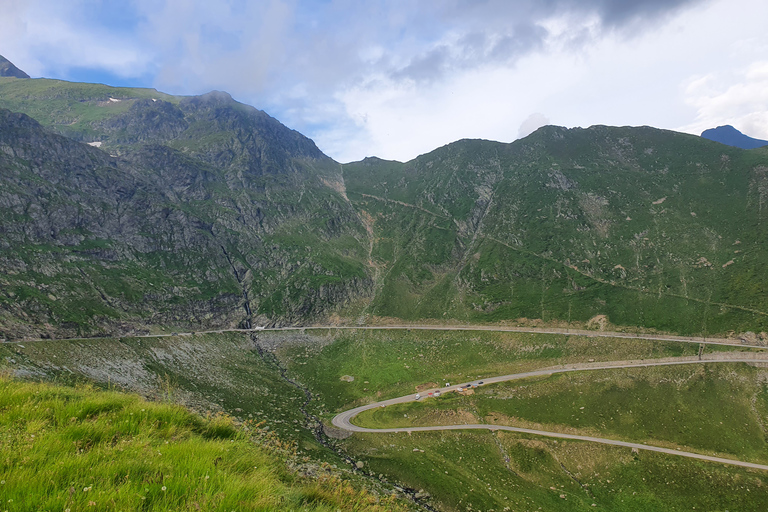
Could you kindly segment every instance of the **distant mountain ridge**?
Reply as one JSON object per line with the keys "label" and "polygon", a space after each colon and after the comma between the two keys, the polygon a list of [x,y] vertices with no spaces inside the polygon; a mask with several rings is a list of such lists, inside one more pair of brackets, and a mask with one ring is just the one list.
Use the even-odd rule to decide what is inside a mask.
{"label": "distant mountain ridge", "polygon": [[725,125],[715,128],[706,130],[702,132],[701,137],[727,145],[745,149],[754,149],[768,145],[768,141],[753,138],[746,135],[730,125]]}
{"label": "distant mountain ridge", "polygon": [[1,55],[0,56],[0,77],[30,78],[30,76],[23,71],[18,68],[11,62]]}
{"label": "distant mountain ridge", "polygon": [[151,90],[47,80],[0,79],[0,127],[0,338],[134,334],[160,325],[194,330],[255,325],[367,324],[392,321],[439,323],[493,323],[587,327],[626,326],[697,335],[768,330],[768,164],[768,154],[725,146],[700,137],[646,127],[543,128],[510,144],[483,140],[460,140],[404,163],[373,158],[342,165],[322,153],[312,141],[256,108],[236,102],[225,92],[183,98]]}

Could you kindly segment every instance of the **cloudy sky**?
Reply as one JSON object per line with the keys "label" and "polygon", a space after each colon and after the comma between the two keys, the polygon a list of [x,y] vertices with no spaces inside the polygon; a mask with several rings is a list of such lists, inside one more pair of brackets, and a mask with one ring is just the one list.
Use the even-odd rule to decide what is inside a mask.
{"label": "cloudy sky", "polygon": [[214,89],[229,91],[236,99],[259,108],[314,139],[322,150],[342,163],[373,155],[404,161],[460,138],[483,138],[509,142],[547,123],[565,126],[616,125],[648,125],[694,133],[727,123],[754,137],[768,139],[768,3],[764,0],[93,0],[0,0],[0,53],[32,76],[148,87],[176,94],[200,94]]}

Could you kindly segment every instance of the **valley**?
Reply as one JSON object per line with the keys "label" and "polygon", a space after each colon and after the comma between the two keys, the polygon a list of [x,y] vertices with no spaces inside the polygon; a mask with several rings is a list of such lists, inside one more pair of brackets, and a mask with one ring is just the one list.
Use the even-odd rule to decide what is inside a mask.
{"label": "valley", "polygon": [[[39,496],[53,496],[46,506],[87,506],[96,501],[66,489],[91,487],[87,475],[119,511],[148,496],[158,509],[168,508],[167,486],[178,509],[233,509],[244,503],[261,510],[585,511],[766,510],[768,499],[768,148],[742,149],[686,134],[646,127],[541,128],[514,143],[461,139],[402,163],[373,157],[350,163],[336,162],[300,133],[223,92],[181,97],[147,89],[26,78],[8,65],[14,74],[0,79],[0,387],[8,391],[0,405],[2,451],[0,497],[21,501],[24,494],[18,475],[48,475],[34,484]],[[185,502],[183,486],[162,485],[172,469],[154,454],[182,438],[204,454],[186,462],[197,501]],[[68,458],[87,463],[65,472],[29,468],[70,464],[48,449],[63,443]],[[119,444],[135,457],[139,438],[153,463],[131,469]],[[89,474],[92,452],[134,475],[123,482],[110,465]],[[215,471],[216,491],[200,479]],[[117,505],[124,490],[134,497]]]}
{"label": "valley", "polygon": [[[367,329],[307,328],[303,329],[176,335],[148,338],[57,340],[0,344],[3,367],[21,377],[68,382],[97,382],[102,386],[137,391],[150,398],[180,402],[200,411],[224,411],[243,421],[261,421],[283,440],[295,442],[298,456],[324,462],[398,492],[420,497],[416,501],[439,510],[500,509],[515,502],[522,510],[556,506],[576,510],[595,505],[612,510],[673,510],[692,500],[700,506],[731,506],[743,510],[758,510],[765,505],[760,488],[768,483],[768,471],[681,458],[680,451],[765,465],[768,461],[765,433],[768,399],[765,390],[765,348],[655,340],[503,331],[400,328]],[[337,413],[367,404],[374,408],[353,423],[376,428],[398,427],[403,433],[346,432],[332,425]],[[439,398],[413,402],[414,393],[483,380],[470,396],[446,392]],[[669,449],[674,455],[585,442],[579,435]],[[418,431],[426,425],[477,424],[488,431]],[[620,359],[638,364],[685,362],[677,366],[598,369]],[[587,367],[591,370],[557,375],[536,370],[549,367],[564,370]],[[514,373],[529,374],[520,381],[496,382],[494,377]],[[410,402],[380,407],[376,404],[405,395]],[[717,483],[704,494],[697,486],[702,479]],[[734,495],[733,489],[754,486],[755,493]],[[532,430],[550,431],[560,439],[532,434]],[[325,425],[319,437],[311,417]],[[724,404],[720,396],[734,397]],[[306,391],[312,399],[304,406]]]}

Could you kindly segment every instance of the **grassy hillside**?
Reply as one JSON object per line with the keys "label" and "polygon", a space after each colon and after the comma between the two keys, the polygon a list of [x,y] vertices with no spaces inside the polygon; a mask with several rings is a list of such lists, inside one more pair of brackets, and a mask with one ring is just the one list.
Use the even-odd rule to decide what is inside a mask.
{"label": "grassy hillside", "polygon": [[384,409],[367,411],[355,420],[356,424],[377,428],[396,426],[470,423],[493,423],[596,436],[660,445],[669,445],[700,453],[714,453],[760,463],[768,462],[765,422],[768,417],[768,392],[761,383],[768,375],[764,370],[741,363],[729,364],[717,363],[676,368],[668,367],[601,370],[564,374],[480,387],[473,395],[463,396],[453,393],[420,403],[391,406]]}
{"label": "grassy hillside", "polygon": [[369,225],[374,240],[371,254],[379,269],[378,293],[367,312],[372,316],[476,322],[517,321],[585,325],[593,318],[605,316],[613,324],[692,334],[724,333],[728,331],[768,330],[768,304],[765,293],[766,238],[765,208],[768,153],[760,150],[744,151],[685,134],[647,128],[621,128],[597,126],[585,130],[545,127],[526,138],[510,144],[473,140],[455,142],[404,164],[371,159],[343,166],[348,195]]}
{"label": "grassy hillside", "polygon": [[0,492],[4,510],[132,510],[253,510],[362,511],[405,510],[397,502],[356,488],[336,475],[320,469],[317,478],[302,477],[286,468],[291,446],[264,437],[256,424],[235,425],[227,416],[201,418],[176,405],[145,402],[134,395],[42,384],[23,383],[3,377],[0,381]]}
{"label": "grassy hillside", "polygon": [[[531,370],[553,365],[580,362],[659,358],[686,355],[697,355],[699,348],[697,344],[545,334],[475,331],[468,332],[403,330],[330,331],[308,331],[324,341],[312,343],[285,343],[276,351],[288,368],[298,376],[299,380],[321,395],[324,402],[332,413],[364,402],[390,398],[416,392],[419,387],[428,388],[442,385],[446,382],[458,384],[464,381]],[[341,380],[345,376],[353,377],[354,381]]]}
{"label": "grassy hillside", "polygon": [[350,452],[364,457],[371,471],[385,473],[392,480],[422,489],[433,496],[433,501],[439,510],[448,511],[525,510],[659,512],[701,510],[729,510],[760,512],[768,506],[768,477],[764,473],[651,453],[633,453],[629,450],[580,442],[544,439],[504,432],[463,432],[447,431],[442,433],[386,434],[357,434],[346,441]]}
{"label": "grassy hillside", "polygon": [[[369,472],[384,474],[389,481],[426,492],[439,510],[558,510],[666,511],[671,510],[762,510],[766,505],[767,474],[751,471],[618,448],[507,433],[469,431],[402,434],[355,434],[340,443],[351,457],[364,460]],[[374,426],[489,422],[633,440],[758,461],[768,460],[765,426],[768,422],[768,397],[764,384],[764,369],[729,364],[722,366],[641,369],[587,372],[484,387],[471,396],[444,395],[439,399],[369,411],[356,422]],[[321,402],[314,404],[328,421],[336,412],[361,404],[407,394],[446,382],[457,383],[550,366],[580,362],[657,358],[698,354],[698,344],[572,336],[482,332],[401,331],[355,331],[323,336],[313,345],[286,343],[277,353],[298,379],[312,389]],[[704,352],[743,350],[735,347],[708,346]]]}
{"label": "grassy hillside", "polygon": [[[503,432],[448,432],[407,435],[365,434],[349,440],[350,452],[364,453],[373,469],[387,471],[411,485],[420,485],[442,500],[445,510],[463,510],[468,502],[477,510],[514,505],[534,510],[539,506],[562,510],[586,510],[594,502],[599,509],[622,511],[705,510],[762,510],[768,503],[768,474],[668,456],[564,440],[554,440]],[[481,387],[472,396],[447,395],[421,403],[393,406],[364,413],[356,423],[377,428],[388,426],[463,423],[493,423],[634,441],[764,463],[768,458],[765,424],[768,417],[768,394],[764,385],[766,370],[740,364],[677,368],[652,368],[583,372]]]}
{"label": "grassy hillside", "polygon": [[101,84],[87,84],[47,79],[27,79],[23,80],[0,77],[0,107],[17,112],[23,112],[56,131],[79,140],[95,140],[96,131],[93,125],[126,112],[139,100],[162,100],[178,104],[180,98],[159,92],[153,89],[113,87]]}
{"label": "grassy hillside", "polygon": [[[304,409],[327,423],[338,411],[364,403],[415,392],[421,388],[562,364],[629,359],[645,359],[698,354],[699,344],[692,343],[480,331],[358,330],[308,329],[304,331],[212,334],[163,338],[133,338],[0,344],[0,366],[20,376],[56,379],[61,382],[93,382],[137,391],[150,397],[180,401],[202,411],[227,412],[245,421],[258,421],[296,449],[296,457],[344,467],[347,460],[370,482],[411,489],[439,510],[500,510],[506,506],[523,509],[592,510],[591,503],[608,510],[683,510],[686,503],[704,510],[761,510],[766,480],[762,473],[615,448],[502,433],[472,432],[423,433],[411,435],[355,434],[347,438],[328,428],[335,438],[319,443],[302,408],[308,391],[313,397]],[[658,443],[759,461],[766,459],[764,425],[768,423],[764,370],[731,364],[721,366],[642,369],[589,372],[480,388],[473,397],[448,396],[402,408],[390,407],[375,412],[377,422],[442,422],[485,421],[590,433],[608,437]],[[718,351],[753,352],[743,347],[708,346],[704,353]],[[283,375],[277,363],[288,369]],[[286,382],[284,375],[301,387]]]}

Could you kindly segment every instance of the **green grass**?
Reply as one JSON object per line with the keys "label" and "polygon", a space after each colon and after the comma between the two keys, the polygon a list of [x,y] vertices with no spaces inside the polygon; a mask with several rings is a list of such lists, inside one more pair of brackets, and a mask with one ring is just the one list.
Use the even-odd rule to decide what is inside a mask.
{"label": "green grass", "polygon": [[[243,420],[261,421],[284,440],[292,439],[299,443],[302,449],[312,452],[320,450],[312,434],[305,427],[305,420],[299,409],[305,398],[301,392],[283,380],[278,370],[260,357],[246,335],[241,333],[226,333],[160,338],[144,338],[96,339],[72,341],[56,340],[23,344],[24,349],[12,344],[0,344],[0,366],[27,374],[42,375],[67,383],[94,382],[104,386],[117,386],[152,398],[178,401],[203,411],[227,411]],[[15,360],[17,364],[9,364],[8,358]]]}
{"label": "green grass", "polygon": [[[605,446],[503,433],[469,431],[402,434],[355,434],[341,444],[354,460],[365,460],[366,468],[404,486],[427,491],[439,510],[556,510],[668,511],[673,510],[762,510],[768,503],[765,492],[768,476],[760,472]],[[493,422],[650,443],[761,462],[768,460],[764,424],[768,415],[768,394],[762,382],[764,371],[741,364],[721,364],[580,372],[478,388],[476,395],[445,394],[441,398],[371,410],[357,417],[355,424],[371,427]],[[354,405],[414,393],[418,385],[442,385],[572,362],[672,357],[697,354],[698,344],[567,336],[482,332],[401,331],[309,331],[305,344],[287,344],[279,353],[294,375],[316,392],[327,417]],[[708,346],[706,352],[741,351],[734,347]],[[344,375],[354,376],[352,383],[340,380]]]}
{"label": "green grass", "polygon": [[463,396],[453,393],[418,403],[397,405],[363,412],[354,422],[359,425],[374,428],[464,423],[495,423],[565,432],[574,432],[629,441],[678,446],[694,451],[720,454],[758,462],[768,462],[768,446],[764,422],[768,414],[768,393],[762,381],[766,373],[742,363],[718,364],[672,367],[638,368],[576,372],[479,387],[474,395]]}
{"label": "green grass", "polygon": [[[180,98],[159,92],[153,89],[111,87],[106,85],[77,83],[47,79],[13,80],[6,78],[0,78],[0,107],[27,114],[42,124],[53,128],[66,135],[79,139],[96,133],[91,125],[127,111],[136,99],[158,99],[178,103]],[[110,98],[121,100],[113,103]]]}
{"label": "green grass", "polygon": [[303,479],[286,470],[284,459],[290,448],[275,440],[254,442],[251,438],[259,430],[236,425],[227,416],[199,417],[176,405],[149,403],[133,395],[95,390],[87,387],[75,388],[19,382],[3,377],[0,381],[0,496],[4,510],[135,510],[291,510],[324,511],[349,510],[391,510],[400,508],[394,500],[382,500],[335,477]]}
{"label": "green grass", "polygon": [[428,492],[440,511],[492,510],[524,510],[656,512],[702,510],[763,511],[768,505],[768,474],[760,472],[645,452],[634,454],[628,449],[579,442],[545,439],[503,432],[496,433],[469,431],[402,434],[356,434],[344,442],[350,453],[364,458],[370,471],[387,475],[389,480]]}
{"label": "green grass", "polygon": [[[591,444],[551,440],[497,432],[414,433],[413,435],[357,434],[335,443],[354,461],[362,461],[366,472],[433,496],[430,501],[440,510],[536,510],[593,510],[592,503],[605,510],[687,510],[686,502],[700,510],[761,510],[766,506],[763,490],[768,482],[762,473]],[[584,372],[545,379],[482,387],[475,396],[455,396],[375,410],[377,425],[462,422],[467,418],[547,425],[556,429],[684,446],[694,451],[723,453],[758,461],[766,457],[753,406],[764,417],[768,407],[757,369],[731,364],[720,364],[700,378],[694,367]],[[454,382],[572,362],[696,355],[698,344],[514,333],[400,330],[342,331],[308,329],[304,332],[257,333],[261,344],[274,347],[293,379],[307,386],[315,397],[308,408],[327,420],[338,410],[362,403],[414,392],[418,384]],[[315,441],[299,410],[304,395],[283,381],[276,368],[260,358],[246,334],[230,333],[151,339],[91,340],[0,345],[0,363],[20,373],[51,376],[65,382],[92,381],[127,387],[157,398],[182,401],[202,410],[225,410],[244,420],[262,421],[283,440],[295,443],[297,457],[340,464],[339,459]],[[617,408],[633,410],[613,419],[599,417]],[[742,350],[734,347],[713,346],[706,351]],[[651,401],[664,398],[669,402],[652,408]],[[668,429],[650,425],[653,418],[667,425]],[[352,383],[339,380],[344,374],[356,377]],[[520,388],[533,394],[529,397],[511,391]],[[729,396],[726,404],[711,397]],[[590,495],[566,470],[589,489]],[[502,400],[501,390],[513,396]]]}
{"label": "green grass", "polygon": [[[590,359],[607,361],[638,358],[654,358],[697,354],[699,345],[694,344],[560,335],[478,331],[473,332],[404,330],[307,331],[317,336],[318,344],[288,345],[280,350],[280,357],[303,383],[321,394],[325,405],[331,411],[341,410],[355,404],[414,393],[420,385],[440,386],[446,382],[457,383],[482,377],[501,375],[569,362],[586,362]],[[344,382],[340,378],[345,375],[354,376],[354,382]]]}
{"label": "green grass", "polygon": [[[503,432],[481,433],[471,431],[404,435],[364,434],[347,441],[351,453],[364,453],[374,471],[385,467],[389,474],[412,486],[422,486],[445,503],[445,510],[461,510],[470,499],[476,509],[510,506],[564,510],[585,510],[594,503],[604,510],[639,511],[692,510],[761,510],[768,505],[768,473],[644,452],[563,440],[554,440]],[[496,423],[640,442],[764,463],[768,460],[765,424],[768,413],[768,390],[763,369],[737,363],[673,367],[639,368],[577,372],[480,387],[474,395],[445,394],[439,398],[367,411],[356,418],[356,424],[373,428],[464,423]],[[456,462],[464,460],[469,472]],[[483,455],[483,464],[472,459]]]}

